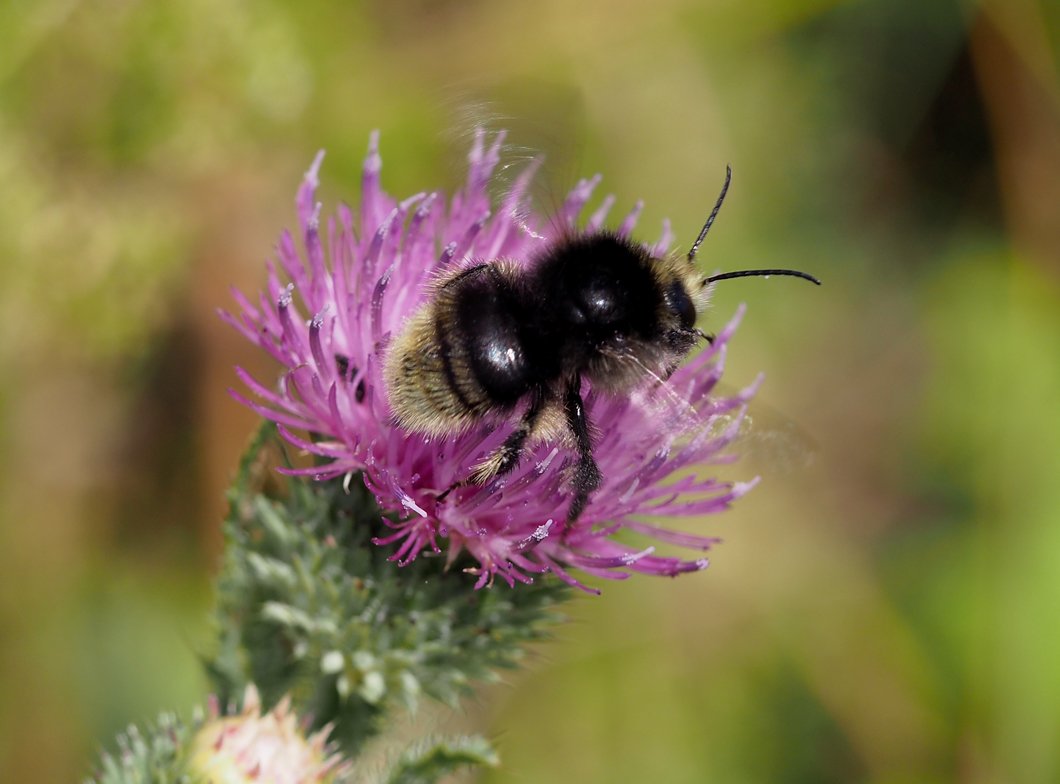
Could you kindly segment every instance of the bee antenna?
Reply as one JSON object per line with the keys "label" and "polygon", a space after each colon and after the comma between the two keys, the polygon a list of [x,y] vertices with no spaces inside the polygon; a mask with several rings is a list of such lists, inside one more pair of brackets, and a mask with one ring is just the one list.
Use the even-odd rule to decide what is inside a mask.
{"label": "bee antenna", "polygon": [[722,189],[714,207],[701,230],[696,240],[687,255],[687,259],[690,264],[694,262],[697,251],[704,240],[722,206],[730,184],[732,175],[732,171],[731,166],[726,165],[726,176]]}
{"label": "bee antenna", "polygon": [[801,278],[809,281],[817,285],[822,285],[819,279],[807,273],[795,270],[781,269],[758,269],[756,270],[743,270],[716,274],[708,277],[703,280],[702,285],[704,286],[717,281],[734,278],[754,276],[762,276],[766,277],[774,275],[781,276],[789,276]]}

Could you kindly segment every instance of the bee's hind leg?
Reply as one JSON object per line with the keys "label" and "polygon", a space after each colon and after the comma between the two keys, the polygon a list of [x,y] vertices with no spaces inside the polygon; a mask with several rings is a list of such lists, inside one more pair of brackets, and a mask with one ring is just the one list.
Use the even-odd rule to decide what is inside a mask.
{"label": "bee's hind leg", "polygon": [[471,476],[466,479],[453,484],[437,497],[438,503],[442,502],[454,490],[462,486],[483,484],[493,478],[508,473],[516,468],[520,461],[527,442],[536,427],[545,408],[547,398],[543,390],[536,390],[531,394],[530,402],[516,429],[512,431],[501,445],[477,465]]}

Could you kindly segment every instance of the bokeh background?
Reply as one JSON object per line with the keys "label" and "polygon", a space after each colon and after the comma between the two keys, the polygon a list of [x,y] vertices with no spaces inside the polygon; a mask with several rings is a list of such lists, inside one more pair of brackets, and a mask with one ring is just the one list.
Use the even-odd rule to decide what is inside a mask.
{"label": "bokeh background", "polygon": [[497,741],[506,765],[482,782],[1058,782],[1060,774],[1060,5],[1044,0],[657,0],[651,2],[388,1],[291,3],[188,0],[13,1],[0,7],[0,781],[75,781],[124,724],[201,703],[206,690],[197,655],[209,646],[210,577],[218,562],[224,490],[255,419],[226,395],[235,363],[266,372],[268,365],[214,316],[232,285],[256,291],[275,238],[294,221],[293,192],[317,148],[324,147],[323,199],[355,199],[368,131],[381,129],[385,187],[398,196],[460,181],[467,129],[479,118],[512,130],[515,143],[548,154],[548,189],[600,170],[620,206],[646,199],[641,233],[652,240],[668,215],[684,248],[714,201],[727,161],[736,171],[729,199],[700,257],[710,269],[790,265],[822,276],[821,290],[782,278],[722,283],[709,324],[720,325],[742,301],[751,307],[729,355],[732,389],[767,371],[745,462],[730,469],[733,479],[761,473],[765,481],[732,512],[703,524],[726,538],[707,572],[674,580],[635,579],[576,602],[558,640],[539,649],[531,668],[480,694],[455,715],[425,710],[421,722],[478,729]]}

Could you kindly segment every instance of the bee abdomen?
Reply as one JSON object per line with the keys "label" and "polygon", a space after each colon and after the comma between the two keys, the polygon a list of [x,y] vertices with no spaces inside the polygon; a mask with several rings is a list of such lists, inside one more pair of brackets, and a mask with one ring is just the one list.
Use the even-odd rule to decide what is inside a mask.
{"label": "bee abdomen", "polygon": [[443,434],[469,425],[489,415],[507,416],[541,379],[541,368],[534,361],[536,341],[527,344],[525,307],[521,304],[519,272],[500,261],[463,270],[438,286],[434,299],[413,316],[392,345],[385,368],[390,403],[400,423],[412,430]]}
{"label": "bee abdomen", "polygon": [[443,347],[437,337],[436,326],[429,312],[420,311],[396,339],[388,353],[384,369],[390,405],[398,421],[409,429],[441,435],[466,426],[478,418],[484,399],[479,391],[454,382],[453,377],[459,370],[454,364],[458,359],[446,355]]}
{"label": "bee abdomen", "polygon": [[436,321],[440,345],[449,351],[447,358],[461,361],[468,372],[451,372],[454,388],[473,387],[491,403],[493,408],[509,409],[525,396],[536,380],[535,368],[528,353],[528,343],[524,334],[526,321],[511,279],[497,266],[490,265],[481,275],[465,278],[453,293],[450,305],[452,318],[440,317]]}

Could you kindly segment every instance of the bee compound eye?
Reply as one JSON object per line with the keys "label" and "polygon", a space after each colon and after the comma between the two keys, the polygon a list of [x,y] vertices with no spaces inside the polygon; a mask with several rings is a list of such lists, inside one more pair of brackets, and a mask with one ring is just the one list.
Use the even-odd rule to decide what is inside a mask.
{"label": "bee compound eye", "polygon": [[696,320],[696,310],[691,298],[680,281],[674,280],[667,288],[665,294],[665,300],[669,308],[677,317],[681,328],[687,330],[692,328]]}

